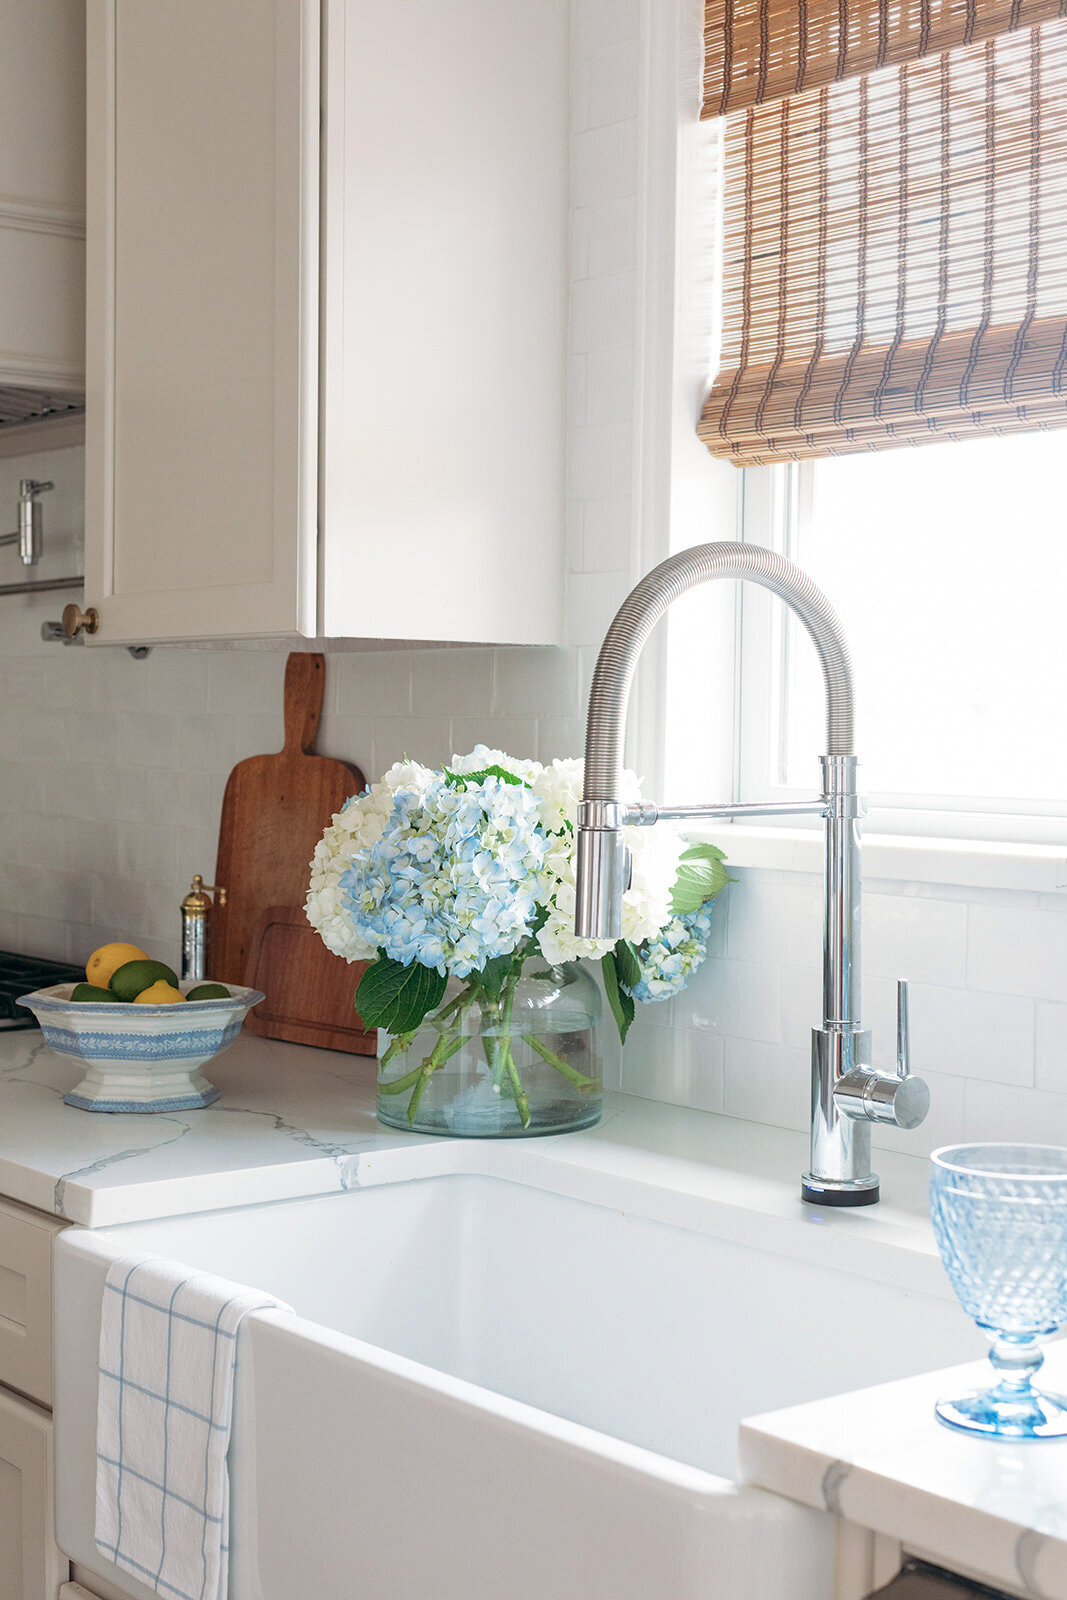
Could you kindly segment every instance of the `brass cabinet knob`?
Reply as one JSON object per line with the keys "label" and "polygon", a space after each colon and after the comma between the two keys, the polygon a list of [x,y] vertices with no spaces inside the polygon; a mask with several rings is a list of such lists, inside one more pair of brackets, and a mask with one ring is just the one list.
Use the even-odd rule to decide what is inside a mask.
{"label": "brass cabinet knob", "polygon": [[74,638],[82,631],[88,634],[95,634],[99,626],[99,615],[97,609],[91,606],[83,612],[76,603],[71,603],[64,607],[62,615],[62,626],[64,634],[69,638]]}

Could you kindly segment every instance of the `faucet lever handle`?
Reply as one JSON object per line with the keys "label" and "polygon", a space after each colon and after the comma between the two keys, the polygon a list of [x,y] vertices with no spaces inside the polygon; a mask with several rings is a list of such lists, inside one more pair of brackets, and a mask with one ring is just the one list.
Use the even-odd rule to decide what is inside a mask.
{"label": "faucet lever handle", "polygon": [[909,1009],[909,988],[907,980],[898,980],[897,989],[897,1077],[903,1080],[910,1076],[910,1032]]}

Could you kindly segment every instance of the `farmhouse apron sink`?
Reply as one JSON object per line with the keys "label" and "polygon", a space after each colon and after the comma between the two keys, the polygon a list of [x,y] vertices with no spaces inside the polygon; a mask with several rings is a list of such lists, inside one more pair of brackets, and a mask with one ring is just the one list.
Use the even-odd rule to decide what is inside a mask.
{"label": "farmhouse apron sink", "polygon": [[736,1428],[744,1416],[976,1357],[982,1343],[961,1315],[919,1222],[898,1230],[851,1215],[812,1226],[811,1209],[738,1179],[738,1199],[679,1190],[604,1167],[548,1158],[545,1140],[516,1153],[456,1142],[426,1146],[436,1172],[331,1196],[62,1235],[56,1245],[58,1541],[69,1556],[138,1597],[149,1593],[97,1555],[93,1541],[96,1363],[103,1276],[114,1256],[148,1250],[276,1293],[296,1310],[253,1314],[240,1333],[232,1463],[232,1600],[670,1600],[824,1600],[832,1591],[833,1519],[735,1481]]}

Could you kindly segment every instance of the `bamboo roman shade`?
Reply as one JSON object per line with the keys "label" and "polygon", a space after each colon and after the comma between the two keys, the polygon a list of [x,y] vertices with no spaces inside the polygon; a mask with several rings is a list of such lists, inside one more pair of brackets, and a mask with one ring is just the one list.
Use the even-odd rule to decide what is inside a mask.
{"label": "bamboo roman shade", "polygon": [[[699,430],[712,452],[743,464],[1067,424],[1067,20],[1026,24],[1060,9],[1046,4],[940,3],[798,0],[709,0],[707,15],[720,29],[708,76],[749,98],[726,116],[722,360]],[[946,51],[939,40],[980,39]]]}
{"label": "bamboo roman shade", "polygon": [[705,65],[703,117],[714,117],[824,86],[891,65],[899,65],[1066,15],[1064,0],[707,0],[705,11]]}

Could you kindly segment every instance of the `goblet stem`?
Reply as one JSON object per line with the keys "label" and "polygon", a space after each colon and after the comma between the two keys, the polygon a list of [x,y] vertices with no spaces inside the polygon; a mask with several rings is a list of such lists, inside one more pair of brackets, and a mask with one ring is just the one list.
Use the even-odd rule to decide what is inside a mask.
{"label": "goblet stem", "polygon": [[1032,1380],[1045,1361],[1036,1335],[1012,1335],[992,1330],[989,1335],[992,1341],[989,1359],[999,1380],[991,1394],[1016,1404],[1033,1393]]}

